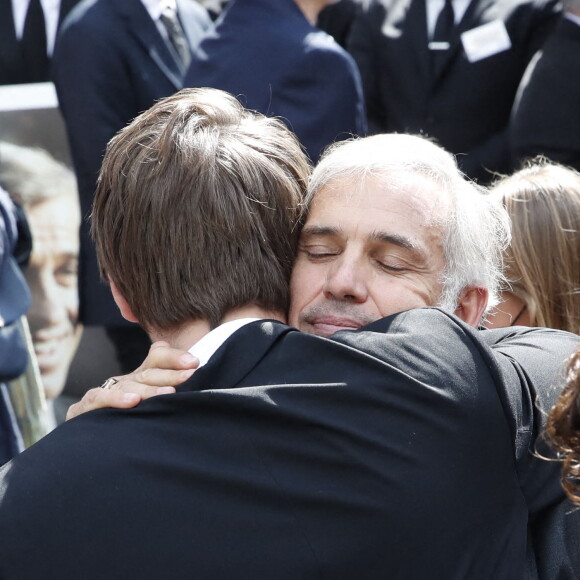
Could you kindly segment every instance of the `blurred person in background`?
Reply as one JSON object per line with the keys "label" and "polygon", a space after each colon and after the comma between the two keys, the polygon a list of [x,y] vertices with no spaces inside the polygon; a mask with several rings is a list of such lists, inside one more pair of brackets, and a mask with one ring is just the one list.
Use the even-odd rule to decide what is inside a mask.
{"label": "blurred person in background", "polygon": [[25,275],[32,294],[32,302],[28,317],[32,337],[46,397],[49,401],[60,395],[64,387],[70,365],[77,347],[81,331],[78,321],[78,266],[80,213],[75,179],[73,173],[43,150],[28,148],[5,142],[0,142],[0,185],[23,207],[30,225],[33,241],[32,253],[25,269]]}
{"label": "blurred person in background", "polygon": [[210,87],[224,90],[236,96],[245,107],[269,116],[279,116],[296,135],[312,161],[316,162],[325,147],[335,141],[367,133],[361,81],[357,68],[352,58],[328,35],[315,26],[318,16],[324,7],[332,4],[333,0],[232,0],[217,22],[215,30],[207,36],[195,52],[184,82],[185,87]]}
{"label": "blurred person in background", "polygon": [[58,29],[68,13],[80,0],[0,0],[0,85],[42,82],[50,80],[50,62],[54,47]]}
{"label": "blurred person in background", "polygon": [[81,211],[79,282],[80,301],[79,318],[85,325],[105,327],[112,342],[122,369],[133,370],[146,355],[151,342],[139,325],[126,323],[120,315],[107,285],[101,282],[94,247],[90,239],[88,222],[98,173],[107,142],[132,119],[159,99],[174,93],[182,87],[184,74],[191,58],[191,52],[211,25],[207,11],[194,0],[84,0],[69,15],[63,25],[55,48],[53,74],[60,106],[65,122],[78,185]]}
{"label": "blurred person in background", "polygon": [[487,327],[502,327],[515,325],[540,326],[580,333],[580,173],[541,158],[529,163],[527,167],[500,181],[492,188],[492,194],[501,198],[510,216],[512,223],[512,241],[505,254],[506,275],[511,286],[502,293],[502,301],[488,316]]}
{"label": "blurred person in background", "polygon": [[536,55],[526,71],[519,90],[511,120],[511,139],[512,155],[516,164],[522,160],[541,154],[552,160],[574,168],[580,171],[580,22],[580,0],[563,0],[564,11],[559,21],[542,49]]}
{"label": "blurred person in background", "polygon": [[461,168],[466,174],[482,183],[491,182],[494,172],[508,173],[511,169],[508,136],[509,121],[515,95],[525,69],[557,20],[559,5],[556,0],[367,0],[353,24],[347,46],[359,67],[362,77],[371,132],[403,132],[420,133],[433,138],[443,147],[456,155]]}

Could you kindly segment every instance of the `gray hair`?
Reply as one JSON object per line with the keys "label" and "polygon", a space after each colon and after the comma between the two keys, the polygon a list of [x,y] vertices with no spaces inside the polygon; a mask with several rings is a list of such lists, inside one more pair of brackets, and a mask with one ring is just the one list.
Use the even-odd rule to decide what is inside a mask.
{"label": "gray hair", "polygon": [[427,178],[448,194],[451,201],[452,208],[442,226],[445,233],[443,243],[446,264],[441,281],[443,289],[438,306],[450,312],[455,312],[461,292],[468,287],[478,287],[488,290],[487,311],[497,304],[500,286],[503,281],[502,255],[510,240],[509,218],[503,207],[483,188],[467,180],[460,171],[453,156],[429,140],[418,136],[398,134],[386,134],[336,143],[329,147],[312,173],[305,202],[305,214],[316,195],[322,188],[337,178],[353,180],[363,184],[367,178],[379,176],[394,182],[411,173]]}
{"label": "gray hair", "polygon": [[9,192],[10,196],[23,206],[31,206],[50,198],[62,195],[73,195],[76,203],[77,191],[76,180],[71,170],[56,160],[44,150],[26,147],[7,142],[0,142],[0,185]]}

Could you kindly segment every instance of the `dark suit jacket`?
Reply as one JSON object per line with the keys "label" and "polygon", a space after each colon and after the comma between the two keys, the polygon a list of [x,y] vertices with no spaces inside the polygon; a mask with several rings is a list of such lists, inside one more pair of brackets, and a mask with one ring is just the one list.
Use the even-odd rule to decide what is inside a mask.
{"label": "dark suit jacket", "polygon": [[351,27],[357,12],[360,8],[361,0],[339,0],[339,1],[328,5],[321,11],[317,20],[316,26],[329,34],[343,47],[347,48],[347,41]]}
{"label": "dark suit jacket", "polygon": [[360,77],[352,58],[327,35],[309,24],[294,0],[234,0],[221,17],[214,32],[206,37],[195,54],[185,79],[185,86],[210,87],[224,90],[237,96],[244,106],[270,116],[281,116],[296,134],[313,161],[317,160],[324,147],[338,139],[343,139],[353,134],[365,134],[366,126]]}
{"label": "dark suit jacket", "polygon": [[[156,100],[174,93],[182,87],[182,75],[164,40],[140,0],[84,0],[69,16],[64,24],[55,49],[53,72],[60,105],[66,124],[79,190],[82,215],[86,218],[90,212],[97,176],[106,144],[120,129],[141,112],[149,108]],[[84,324],[112,326],[125,324],[113,300],[108,286],[100,281],[94,248],[89,236],[89,223],[84,219],[81,228],[81,255],[79,277],[80,301],[80,318]],[[206,11],[194,0],[177,0],[180,18],[191,45],[195,46],[211,23]]]}
{"label": "dark suit jacket", "polygon": [[[424,133],[435,138],[446,150],[459,155],[458,160],[464,171],[482,181],[489,181],[491,175],[486,169],[504,172],[509,171],[509,157],[507,130],[510,113],[519,82],[529,61],[542,44],[554,18],[554,0],[472,0],[462,21],[456,26],[447,61],[437,76],[431,73],[424,0],[371,0],[353,25],[348,48],[359,66],[363,80],[371,129],[376,132],[399,132]],[[461,33],[497,20],[503,22],[510,38],[512,48],[472,63],[468,59],[461,41]]]}
{"label": "dark suit jacket", "polygon": [[512,120],[512,151],[516,165],[528,157],[542,154],[554,161],[568,165],[580,171],[580,26],[562,17],[544,47],[534,58],[530,64],[522,82],[515,105]]}
{"label": "dark suit jacket", "polygon": [[[296,579],[509,580],[527,578],[528,511],[532,506],[538,513],[563,502],[557,464],[537,461],[536,474],[549,488],[532,498],[533,482],[525,483],[515,461],[536,430],[531,402],[537,370],[542,379],[550,367],[553,374],[574,347],[578,337],[556,333],[509,331],[512,336],[489,350],[471,329],[438,310],[425,308],[390,317],[357,332],[340,333],[332,340],[305,335],[278,323],[261,321],[238,330],[177,394],[150,399],[134,409],[95,411],[65,424],[9,464],[0,475],[0,576],[3,580],[135,578],[144,579]],[[521,350],[533,350],[533,365],[516,363]],[[568,569],[568,555],[563,550],[555,568]],[[491,330],[487,340],[498,343],[498,334]]]}
{"label": "dark suit jacket", "polygon": [[[0,3],[0,85],[13,84],[19,84],[33,82],[29,77],[27,69],[16,34],[11,0],[2,0]],[[80,0],[61,0],[59,12],[59,28],[64,18]],[[49,72],[47,69],[47,80]]]}

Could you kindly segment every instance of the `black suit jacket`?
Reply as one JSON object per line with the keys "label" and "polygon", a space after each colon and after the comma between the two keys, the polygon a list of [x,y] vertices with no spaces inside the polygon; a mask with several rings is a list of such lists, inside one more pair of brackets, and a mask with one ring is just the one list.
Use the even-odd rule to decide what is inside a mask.
{"label": "black suit jacket", "polygon": [[328,5],[319,13],[316,26],[331,35],[339,44],[345,48],[347,47],[347,40],[350,33],[351,27],[358,10],[360,9],[361,0],[340,0],[336,2]]}
{"label": "black suit jacket", "polygon": [[512,120],[512,153],[516,164],[520,164],[523,159],[542,154],[554,161],[568,165],[580,171],[580,26],[563,17],[540,52],[535,56],[523,78],[514,109]]}
{"label": "black suit jacket", "polygon": [[[472,0],[462,20],[456,27],[446,63],[437,75],[432,74],[427,34],[425,0],[370,0],[353,24],[348,46],[360,69],[366,96],[370,128],[376,132],[400,132],[423,133],[435,138],[444,148],[458,155],[460,166],[472,177],[487,182],[491,176],[487,170],[506,172],[510,169],[507,131],[510,113],[519,82],[529,61],[542,44],[555,18],[554,0]],[[498,20],[504,24],[511,41],[511,48],[473,63],[469,62],[461,41],[461,34],[476,27]]]}
{"label": "black suit jacket", "polygon": [[[531,501],[518,468],[520,448],[514,444],[514,432],[530,440],[534,415],[529,406],[537,363],[554,371],[574,347],[578,337],[556,333],[510,331],[513,336],[489,349],[473,331],[439,310],[415,310],[384,319],[359,332],[340,333],[332,340],[305,335],[278,323],[261,321],[238,330],[176,395],[156,397],[131,410],[102,410],[71,420],[7,465],[0,477],[0,576],[3,580],[54,577],[62,579],[157,578],[353,579],[512,580],[525,578],[533,551],[527,524]],[[546,500],[537,497],[536,511],[564,503],[558,484],[558,465],[537,460],[537,474],[550,473]],[[505,385],[521,349],[534,351],[534,364]],[[548,578],[573,578],[565,545]],[[523,400],[530,415],[521,412],[510,396]],[[498,342],[498,334],[490,331],[488,341]]]}
{"label": "black suit jacket", "polygon": [[[32,82],[28,74],[27,67],[24,61],[20,44],[16,36],[16,34],[11,0],[2,0],[0,3],[0,85],[13,84],[19,84]],[[59,29],[64,18],[80,0],[61,0],[60,4],[58,25]],[[47,70],[47,78],[50,71]]]}
{"label": "black suit jacket", "polygon": [[233,0],[218,21],[214,33],[208,35],[196,51],[185,80],[185,86],[211,87],[227,91],[238,97],[244,106],[270,116],[280,116],[295,133],[313,161],[317,161],[323,149],[336,140],[367,133],[361,81],[357,68],[351,57],[327,35],[310,24],[294,0]]}
{"label": "black suit jacket", "polygon": [[[55,49],[53,73],[60,105],[67,129],[75,171],[78,180],[81,210],[84,218],[90,213],[97,176],[107,142],[126,124],[160,98],[168,96],[182,88],[182,73],[156,26],[140,0],[84,0],[69,16],[63,26]],[[84,219],[81,226],[81,257],[79,269],[80,317],[84,324],[92,325],[115,326],[125,324],[112,298],[109,287],[100,281],[94,246],[90,240],[88,220]],[[206,12],[195,0],[177,0],[179,15],[191,45],[195,46],[212,23]]]}

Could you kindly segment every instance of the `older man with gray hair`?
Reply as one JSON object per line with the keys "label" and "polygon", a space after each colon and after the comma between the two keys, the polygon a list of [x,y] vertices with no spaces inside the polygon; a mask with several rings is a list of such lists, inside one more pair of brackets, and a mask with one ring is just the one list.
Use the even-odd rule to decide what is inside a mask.
{"label": "older man with gray hair", "polygon": [[532,59],[522,79],[514,105],[510,127],[512,155],[517,163],[540,154],[556,162],[573,167],[580,172],[580,144],[577,137],[580,133],[580,112],[577,105],[580,100],[580,60],[578,56],[580,49],[580,0],[564,0],[563,5],[564,10],[554,29],[544,45]]}
{"label": "older man with gray hair", "polygon": [[496,303],[498,285],[501,278],[501,250],[508,241],[509,227],[506,214],[480,188],[462,178],[451,155],[427,140],[408,135],[380,135],[332,147],[312,173],[306,203],[308,213],[293,274],[291,294],[290,323],[307,332],[328,336],[341,329],[357,328],[380,318],[406,309],[427,306],[440,306],[473,326],[477,326],[487,309]]}

